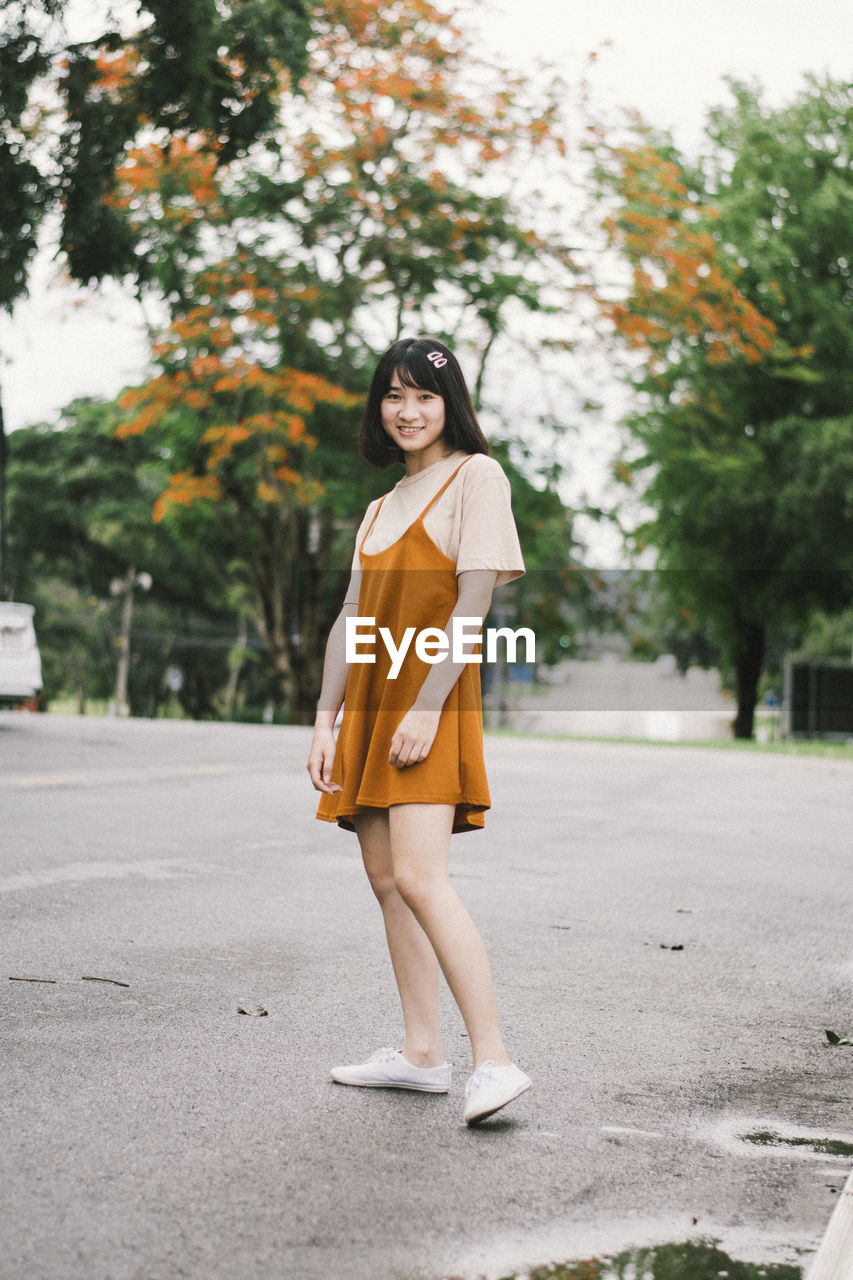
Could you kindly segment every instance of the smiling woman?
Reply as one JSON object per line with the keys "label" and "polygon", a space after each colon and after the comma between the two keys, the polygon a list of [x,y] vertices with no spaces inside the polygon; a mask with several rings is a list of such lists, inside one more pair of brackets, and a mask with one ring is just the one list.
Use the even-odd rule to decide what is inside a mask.
{"label": "smiling woman", "polygon": [[399,376],[395,371],[391,384],[382,401],[381,418],[384,431],[405,455],[409,474],[422,470],[444,456],[445,448],[443,440],[445,421],[444,399],[433,392],[401,384]]}
{"label": "smiling woman", "polygon": [[457,361],[438,339],[424,338],[397,342],[381,357],[374,375],[363,420],[360,446],[362,454],[374,465],[384,468],[396,461],[405,461],[408,475],[413,475],[452,451],[489,454],[489,447],[480,427],[467,385]]}
{"label": "smiling woman", "polygon": [[[475,1070],[467,1085],[464,1121],[476,1125],[528,1089],[531,1080],[510,1061],[501,1038],[489,965],[479,934],[449,880],[450,832],[480,828],[490,800],[484,765],[479,677],[476,658],[447,642],[448,631],[478,634],[496,582],[511,580],[524,572],[505,475],[489,454],[460,367],[450,350],[435,338],[396,342],[379,361],[371,386],[362,427],[362,453],[378,467],[403,460],[407,476],[367,511],[357,537],[350,588],[327,645],[323,683],[308,768],[314,786],[322,795],[316,816],[357,833],[368,878],[381,907],[405,1024],[404,1049],[380,1049],[365,1062],[333,1068],[331,1078],[341,1084],[446,1093],[452,1073],[440,1047],[438,972],[443,971],[469,1031]],[[371,657],[352,653],[353,631],[369,620],[384,642]],[[342,703],[345,711],[337,741],[333,728]]]}

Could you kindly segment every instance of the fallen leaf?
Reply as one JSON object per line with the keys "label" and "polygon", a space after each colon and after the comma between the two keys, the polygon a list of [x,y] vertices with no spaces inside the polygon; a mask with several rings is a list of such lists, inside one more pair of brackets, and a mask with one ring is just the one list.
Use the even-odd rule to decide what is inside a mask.
{"label": "fallen leaf", "polygon": [[825,1033],[828,1040],[831,1045],[842,1045],[853,1046],[853,1038],[843,1038],[838,1036],[838,1034],[830,1030],[826,1030]]}
{"label": "fallen leaf", "polygon": [[268,1011],[264,1008],[260,1007],[256,1008],[245,1008],[241,1006],[238,1009],[238,1013],[254,1017],[261,1017],[268,1016]]}

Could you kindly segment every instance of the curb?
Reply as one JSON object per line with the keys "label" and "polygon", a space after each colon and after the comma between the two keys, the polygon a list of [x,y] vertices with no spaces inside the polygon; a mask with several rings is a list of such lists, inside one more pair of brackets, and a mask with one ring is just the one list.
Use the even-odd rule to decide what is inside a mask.
{"label": "curb", "polygon": [[825,1234],[807,1276],[807,1280],[850,1280],[853,1275],[853,1171],[851,1171],[834,1210]]}

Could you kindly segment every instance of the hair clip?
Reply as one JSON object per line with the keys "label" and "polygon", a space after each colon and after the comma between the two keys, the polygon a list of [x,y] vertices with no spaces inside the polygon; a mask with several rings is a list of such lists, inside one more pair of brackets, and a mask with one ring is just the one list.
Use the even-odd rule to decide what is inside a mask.
{"label": "hair clip", "polygon": [[432,362],[435,368],[443,368],[447,363],[447,358],[439,351],[433,351],[428,354],[427,359]]}

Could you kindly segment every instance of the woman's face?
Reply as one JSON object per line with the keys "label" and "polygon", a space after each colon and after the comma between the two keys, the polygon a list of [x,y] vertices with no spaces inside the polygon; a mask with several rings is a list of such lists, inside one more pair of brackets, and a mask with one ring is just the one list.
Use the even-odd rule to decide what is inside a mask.
{"label": "woman's face", "polygon": [[381,421],[386,433],[402,452],[409,471],[420,470],[446,455],[444,439],[445,419],[445,406],[443,397],[428,390],[404,385],[395,371],[390,386],[381,403]]}

